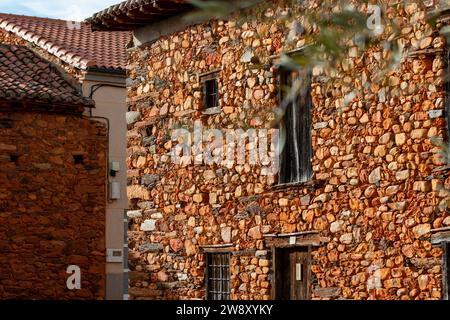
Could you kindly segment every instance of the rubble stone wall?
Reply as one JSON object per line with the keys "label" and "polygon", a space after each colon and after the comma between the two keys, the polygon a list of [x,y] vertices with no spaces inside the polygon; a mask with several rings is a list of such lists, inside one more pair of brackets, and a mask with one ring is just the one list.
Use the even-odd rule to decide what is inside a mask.
{"label": "rubble stone wall", "polygon": [[[105,124],[85,119],[78,116],[23,112],[0,112],[0,299],[105,299],[105,249],[106,161],[107,135]],[[70,275],[66,271],[71,264],[81,267],[81,290],[70,291],[65,284]]]}
{"label": "rubble stone wall", "polygon": [[[445,95],[442,77],[446,72],[445,40],[425,22],[425,11],[414,4],[406,6],[395,4],[388,8],[384,17],[399,23],[403,46],[411,52],[428,49],[428,54],[404,55],[400,65],[388,73],[385,81],[372,81],[387,53],[382,49],[372,49],[360,56],[351,48],[339,67],[340,73],[327,86],[320,80],[328,71],[315,68],[312,79],[313,117],[312,139],[314,153],[312,161],[314,176],[309,184],[276,189],[277,177],[261,176],[261,167],[248,165],[174,165],[169,154],[176,143],[169,138],[173,128],[192,125],[194,120],[201,121],[204,127],[232,129],[268,126],[264,111],[278,106],[279,83],[272,67],[251,68],[243,57],[250,47],[256,56],[272,56],[280,53],[288,30],[283,21],[249,19],[245,24],[238,23],[238,18],[195,25],[130,51],[128,104],[133,116],[128,130],[128,194],[132,208],[129,234],[130,294],[133,299],[205,299],[205,257],[202,246],[233,243],[231,266],[231,299],[270,299],[273,274],[269,244],[263,235],[307,231],[319,231],[320,245],[312,248],[312,299],[442,299],[442,248],[431,246],[429,230],[450,225],[450,216],[438,205],[446,194],[442,186],[450,186],[445,174],[438,170],[444,163],[431,139],[446,136],[445,111]],[[198,74],[219,70],[220,113],[207,116],[201,112],[202,94]],[[344,97],[357,87],[362,92],[346,105]],[[306,43],[300,38],[294,47],[300,47]],[[319,1],[311,1],[311,7],[319,7]]]}

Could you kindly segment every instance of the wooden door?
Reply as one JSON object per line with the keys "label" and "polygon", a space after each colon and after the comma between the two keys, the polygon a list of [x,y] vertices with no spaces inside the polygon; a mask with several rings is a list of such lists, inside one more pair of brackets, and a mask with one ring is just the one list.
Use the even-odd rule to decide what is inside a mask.
{"label": "wooden door", "polygon": [[307,248],[291,248],[287,249],[275,249],[275,300],[305,300],[309,299],[308,295],[309,281],[309,253]]}

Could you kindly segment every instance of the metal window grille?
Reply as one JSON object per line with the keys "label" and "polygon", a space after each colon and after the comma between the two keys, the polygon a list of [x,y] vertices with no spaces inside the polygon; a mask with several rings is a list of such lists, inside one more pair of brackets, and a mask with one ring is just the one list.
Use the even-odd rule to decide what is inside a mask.
{"label": "metal window grille", "polygon": [[230,300],[230,253],[207,253],[207,296],[208,300]]}

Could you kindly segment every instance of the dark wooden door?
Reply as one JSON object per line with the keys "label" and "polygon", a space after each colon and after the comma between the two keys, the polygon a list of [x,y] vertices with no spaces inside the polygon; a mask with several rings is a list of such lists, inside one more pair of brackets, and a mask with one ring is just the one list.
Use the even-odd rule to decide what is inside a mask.
{"label": "dark wooden door", "polygon": [[291,248],[287,249],[276,249],[275,254],[275,300],[308,300],[309,273],[308,271],[309,265],[309,254],[307,249],[301,248]]}

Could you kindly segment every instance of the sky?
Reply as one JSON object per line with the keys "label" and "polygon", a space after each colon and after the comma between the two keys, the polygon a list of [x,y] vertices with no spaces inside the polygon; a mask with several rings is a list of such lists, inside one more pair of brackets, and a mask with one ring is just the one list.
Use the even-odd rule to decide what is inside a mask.
{"label": "sky", "polygon": [[75,21],[81,21],[91,16],[92,14],[102,10],[112,5],[122,2],[121,0],[0,0],[0,13],[8,13],[44,17],[61,19]]}

